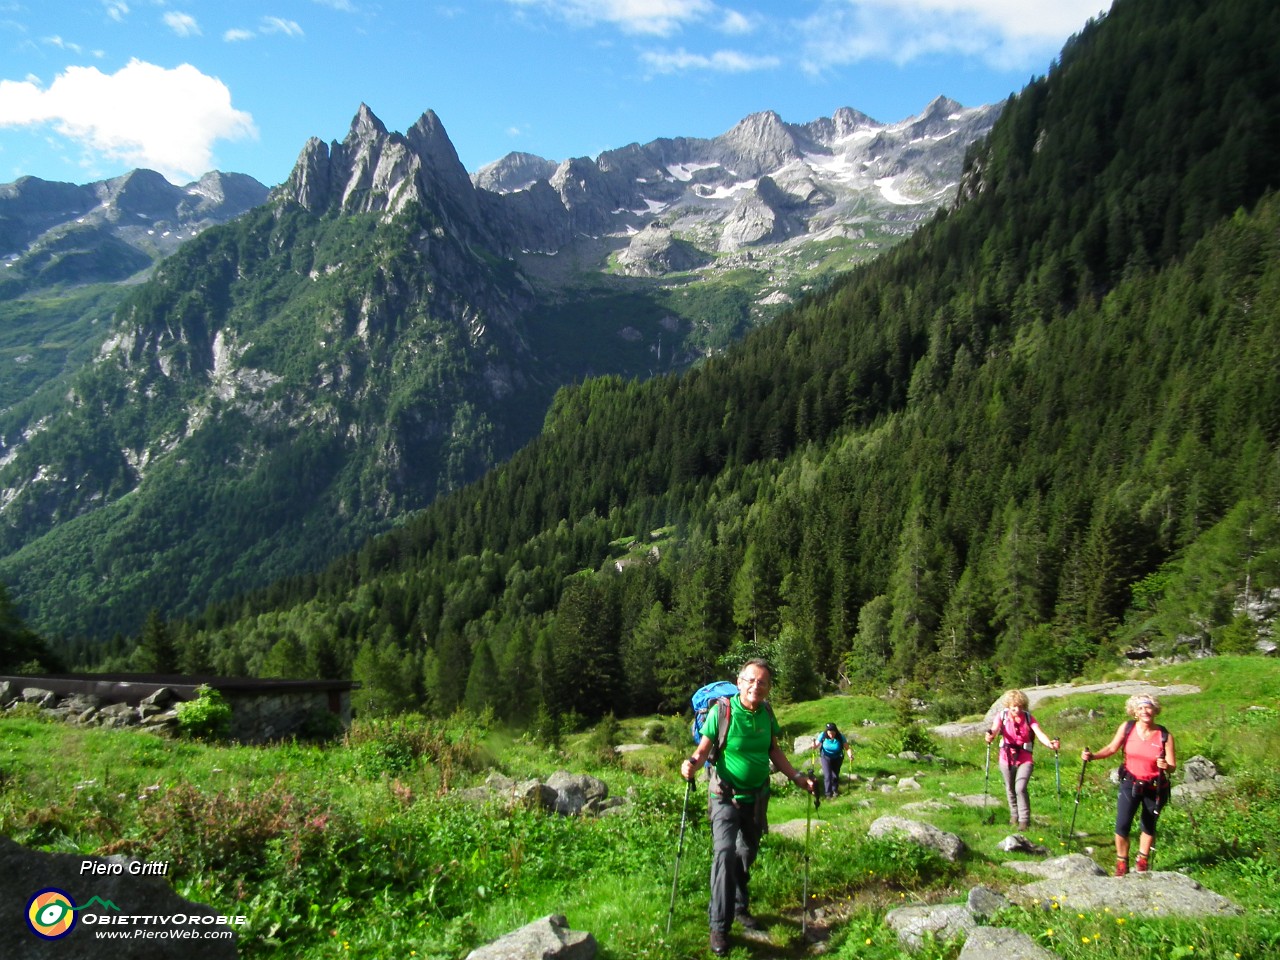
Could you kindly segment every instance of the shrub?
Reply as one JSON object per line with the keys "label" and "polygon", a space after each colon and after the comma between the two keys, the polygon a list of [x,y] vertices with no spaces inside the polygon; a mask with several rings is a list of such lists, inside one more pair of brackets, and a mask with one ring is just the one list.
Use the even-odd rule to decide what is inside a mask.
{"label": "shrub", "polygon": [[232,713],[231,708],[220,692],[203,684],[198,688],[196,699],[178,704],[176,710],[179,731],[183,735],[194,739],[207,740],[225,739],[230,733]]}

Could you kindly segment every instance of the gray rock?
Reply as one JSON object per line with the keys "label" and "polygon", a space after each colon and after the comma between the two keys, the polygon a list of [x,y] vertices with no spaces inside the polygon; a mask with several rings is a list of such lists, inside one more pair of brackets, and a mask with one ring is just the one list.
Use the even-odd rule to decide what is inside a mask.
{"label": "gray rock", "polygon": [[176,729],[179,724],[179,717],[175,710],[170,709],[143,717],[141,724],[143,729],[154,731],[163,731],[171,728]]}
{"label": "gray rock", "polygon": [[899,807],[899,812],[910,813],[928,813],[950,809],[947,804],[937,800],[931,799],[922,801],[906,803]]}
{"label": "gray rock", "polygon": [[95,711],[101,708],[104,702],[101,698],[90,694],[78,693],[65,699],[59,706],[79,716],[87,711]]}
{"label": "gray rock", "polygon": [[1190,783],[1213,780],[1218,777],[1218,771],[1215,764],[1207,758],[1201,755],[1196,755],[1179,764],[1183,774],[1184,782]]}
{"label": "gray rock", "polygon": [[556,794],[553,806],[555,812],[565,815],[577,815],[583,812],[589,801],[600,801],[608,796],[608,786],[596,778],[585,775],[576,775],[562,770],[554,772],[547,780],[545,785]]}
{"label": "gray rock", "polygon": [[966,905],[960,904],[935,906],[915,906],[899,908],[891,911],[885,916],[885,922],[897,935],[899,943],[908,950],[915,951],[923,948],[926,935],[932,935],[936,941],[945,942],[961,935],[966,935],[978,925]]}
{"label": "gray rock", "polygon": [[977,918],[988,918],[993,917],[1003,910],[1011,906],[1010,901],[1001,894],[984,886],[979,886],[970,890],[967,899],[967,905],[972,914]]}
{"label": "gray rock", "polygon": [[1231,783],[1230,778],[1220,776],[1214,779],[1182,783],[1171,788],[1171,796],[1180,801],[1199,801],[1230,787]]}
{"label": "gray rock", "polygon": [[[197,956],[202,960],[233,960],[238,956],[233,927],[226,923],[200,922],[204,917],[219,918],[219,910],[179,897],[160,876],[128,874],[125,860],[72,854],[50,854],[27,849],[9,839],[0,837],[0,923],[6,931],[4,956],[13,960],[101,960],[105,957],[127,957],[131,960],[188,960]],[[54,940],[42,940],[30,929],[26,908],[36,895],[51,888],[69,897],[76,908],[76,923],[65,937]],[[131,940],[117,952],[105,953],[103,944],[91,934],[97,922],[121,917],[180,916],[196,920],[190,924],[112,924],[112,930],[147,930],[157,937]],[[224,940],[200,940],[198,948],[180,936],[187,931],[231,930],[234,935]],[[122,869],[120,874],[81,874],[81,866],[87,860],[108,869]]]}
{"label": "gray rock", "polygon": [[867,835],[873,838],[904,837],[911,842],[934,850],[949,861],[955,862],[964,854],[967,848],[962,840],[957,836],[943,831],[928,823],[891,816],[884,816],[871,823]]}
{"label": "gray rock", "polygon": [[145,706],[158,708],[162,710],[174,703],[176,696],[170,688],[166,687],[161,687],[140,701],[140,705]]}
{"label": "gray rock", "polygon": [[21,690],[20,699],[26,702],[32,702],[37,704],[38,706],[48,708],[58,701],[58,697],[54,692],[43,688],[35,687],[26,687]]}
{"label": "gray rock", "polygon": [[830,825],[827,821],[816,819],[805,819],[797,818],[778,824],[770,824],[769,829],[770,834],[780,835],[795,840],[804,841],[806,825],[813,831],[825,829]]}
{"label": "gray rock", "polygon": [[1181,873],[1153,871],[1141,876],[1134,874],[1121,878],[1102,876],[1069,876],[1039,881],[1012,889],[1009,893],[1010,899],[1025,906],[1051,907],[1053,903],[1068,903],[1074,910],[1087,911],[1108,909],[1117,914],[1132,913],[1139,916],[1176,916],[1187,917],[1240,915],[1244,911],[1230,900],[1204,888],[1197,881]]}
{"label": "gray rock", "polygon": [[1027,839],[1024,835],[1016,833],[1007,837],[998,844],[998,849],[1007,852],[1020,852],[1043,856],[1048,854],[1048,849],[1042,845],[1036,844]]}
{"label": "gray rock", "polygon": [[1038,945],[1029,935],[1017,930],[995,927],[977,927],[970,932],[957,960],[1057,960],[1057,955]]}
{"label": "gray rock", "polygon": [[[496,771],[490,773],[482,785],[457,791],[458,796],[468,801],[485,804],[494,802],[508,809],[520,805],[550,811],[556,811],[559,796],[556,790],[535,779],[518,782]],[[584,797],[581,805],[585,806],[586,802]]]}
{"label": "gray rock", "polygon": [[920,783],[913,777],[905,777],[898,781],[897,788],[900,792],[909,791],[918,791],[922,789]]}
{"label": "gray rock", "polygon": [[1104,877],[1106,872],[1091,859],[1083,854],[1074,853],[1061,857],[1053,858],[1042,862],[1030,861],[1010,861],[1004,865],[1011,869],[1053,880],[1072,878]]}
{"label": "gray rock", "polygon": [[131,725],[137,718],[136,709],[126,703],[112,703],[98,711],[97,718],[103,726],[114,727],[121,727]]}
{"label": "gray rock", "polygon": [[647,226],[632,238],[627,248],[619,253],[617,260],[620,271],[631,276],[660,276],[668,273],[688,271],[704,265],[712,258],[696,248],[693,244],[678,238],[664,225],[655,223]]}
{"label": "gray rock", "polygon": [[597,944],[591,932],[569,930],[567,920],[563,915],[549,915],[532,922],[468,954],[467,960],[593,960],[597,951]]}

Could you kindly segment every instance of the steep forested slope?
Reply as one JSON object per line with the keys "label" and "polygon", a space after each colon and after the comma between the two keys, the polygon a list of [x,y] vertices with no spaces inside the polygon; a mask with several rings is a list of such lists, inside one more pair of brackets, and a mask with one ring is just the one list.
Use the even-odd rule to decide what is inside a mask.
{"label": "steep forested slope", "polygon": [[963,696],[990,683],[1068,675],[1086,659],[1132,639],[1247,647],[1257,625],[1235,602],[1277,585],[1280,407],[1274,154],[1280,132],[1280,14],[1269,2],[1121,2],[1066,47],[1058,64],[1011,102],[989,141],[972,155],[962,203],[907,243],[694,373],[639,384],[605,379],[560,393],[541,436],[508,463],[320,576],[286,583],[180,627],[188,664],[286,674],[357,672],[386,708],[423,701],[434,710],[492,702],[516,717],[672,705],[723,660],[763,650],[782,666],[782,693],[807,694],[820,680],[911,680]]}

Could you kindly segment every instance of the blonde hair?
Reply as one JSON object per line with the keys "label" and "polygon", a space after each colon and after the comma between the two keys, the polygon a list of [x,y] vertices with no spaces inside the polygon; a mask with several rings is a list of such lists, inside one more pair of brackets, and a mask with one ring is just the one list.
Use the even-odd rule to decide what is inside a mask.
{"label": "blonde hair", "polygon": [[1155,695],[1147,694],[1135,694],[1128,698],[1125,705],[1125,711],[1130,718],[1137,719],[1137,707],[1143,703],[1149,703],[1153,709],[1153,717],[1159,714],[1162,708],[1159,700]]}
{"label": "blonde hair", "polygon": [[1026,694],[1022,691],[1018,689],[1012,689],[1007,691],[1003,698],[1003,703],[1005,707],[1017,706],[1021,710],[1026,711],[1029,706],[1029,700]]}

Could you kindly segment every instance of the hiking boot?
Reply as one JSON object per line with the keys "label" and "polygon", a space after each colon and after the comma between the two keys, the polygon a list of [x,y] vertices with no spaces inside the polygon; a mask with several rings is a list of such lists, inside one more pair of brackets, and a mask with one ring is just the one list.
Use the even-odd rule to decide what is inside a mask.
{"label": "hiking boot", "polygon": [[723,956],[729,954],[730,946],[727,933],[713,930],[710,934],[710,949],[712,953],[718,956]]}
{"label": "hiking boot", "polygon": [[1116,862],[1115,877],[1124,877],[1128,872],[1128,858],[1117,858]]}
{"label": "hiking boot", "polygon": [[1139,854],[1136,860],[1136,869],[1138,873],[1144,873],[1148,872],[1149,866],[1149,858],[1145,855]]}
{"label": "hiking boot", "polygon": [[745,930],[758,930],[760,925],[756,918],[747,911],[740,911],[735,914],[735,921],[741,925]]}

